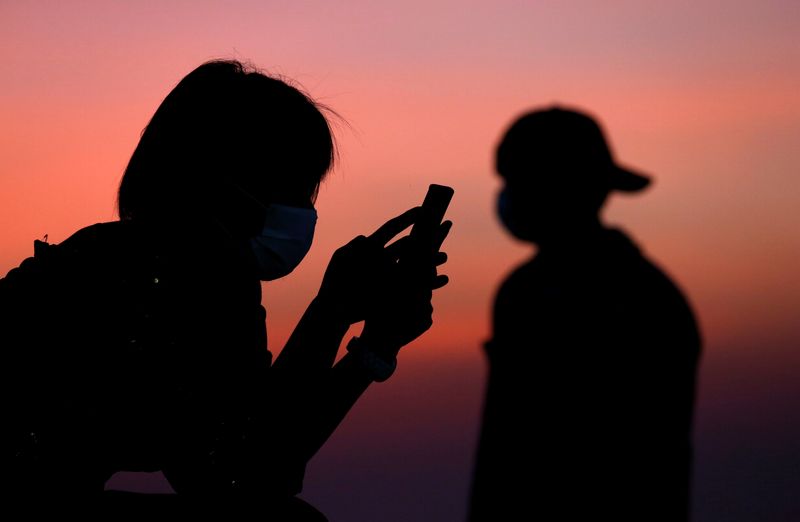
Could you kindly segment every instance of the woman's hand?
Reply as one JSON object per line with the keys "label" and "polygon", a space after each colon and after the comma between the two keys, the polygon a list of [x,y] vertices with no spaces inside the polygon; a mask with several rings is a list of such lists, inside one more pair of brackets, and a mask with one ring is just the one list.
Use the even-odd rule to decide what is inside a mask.
{"label": "woman's hand", "polygon": [[333,255],[325,273],[316,301],[324,307],[328,313],[335,315],[338,319],[350,325],[365,319],[369,308],[376,298],[376,285],[385,275],[387,267],[391,262],[391,250],[385,245],[401,232],[413,224],[420,212],[420,207],[415,207],[388,221],[370,236],[359,236],[337,250]]}
{"label": "woman's hand", "polygon": [[[387,266],[374,302],[368,311],[364,328],[361,336],[363,341],[371,350],[387,359],[394,358],[402,347],[416,339],[431,327],[433,308],[431,303],[432,291],[449,283],[447,276],[438,274],[436,267],[446,262],[447,256],[442,252],[433,252],[429,245],[420,245],[415,243],[413,238],[406,236],[391,245],[392,251],[392,264]],[[439,226],[435,245],[439,246],[449,232],[452,223],[448,221]]]}
{"label": "woman's hand", "polygon": [[[326,310],[348,325],[367,319],[364,333],[375,346],[391,346],[394,352],[426,331],[431,325],[432,308],[430,303],[432,290],[447,285],[447,277],[436,273],[436,267],[446,261],[446,254],[439,252],[427,258],[418,254],[425,251],[408,236],[389,244],[400,233],[413,224],[419,215],[421,208],[415,207],[388,221],[369,236],[359,236],[335,252],[326,271],[317,300]],[[440,225],[436,244],[440,245],[449,231],[451,222]],[[410,257],[425,259],[422,267],[415,261],[413,271],[410,263],[397,262]]]}

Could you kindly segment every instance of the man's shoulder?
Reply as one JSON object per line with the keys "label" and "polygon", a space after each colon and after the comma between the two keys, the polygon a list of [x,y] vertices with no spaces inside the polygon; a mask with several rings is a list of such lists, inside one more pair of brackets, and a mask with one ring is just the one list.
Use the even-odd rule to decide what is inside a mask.
{"label": "man's shoulder", "polygon": [[647,286],[654,286],[656,290],[660,289],[671,291],[677,291],[677,287],[667,272],[632,240],[629,235],[618,229],[609,230],[608,248],[605,249],[605,264],[610,270],[619,272],[621,279],[626,279],[636,287]]}
{"label": "man's shoulder", "polygon": [[537,267],[536,258],[533,257],[514,267],[502,281],[498,289],[497,296],[499,298],[521,294],[529,294],[536,285],[537,281],[541,279],[540,269]]}
{"label": "man's shoulder", "polygon": [[537,255],[535,255],[514,266],[505,278],[503,282],[504,285],[516,285],[532,283],[541,278],[543,273],[543,269]]}
{"label": "man's shoulder", "polygon": [[629,306],[645,324],[657,323],[669,325],[663,330],[671,335],[684,335],[699,339],[699,329],[693,308],[685,292],[670,274],[657,263],[634,245],[635,250],[626,250],[619,260],[617,283],[620,287],[617,295],[625,297]]}

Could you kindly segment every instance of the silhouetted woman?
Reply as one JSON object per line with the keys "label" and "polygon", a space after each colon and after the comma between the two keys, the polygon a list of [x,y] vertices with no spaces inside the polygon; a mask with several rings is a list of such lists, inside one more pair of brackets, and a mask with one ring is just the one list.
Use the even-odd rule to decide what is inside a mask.
{"label": "silhouetted woman", "polygon": [[[286,83],[230,61],[212,61],[191,72],[167,96],[144,131],[125,172],[118,194],[119,221],[88,226],[57,246],[35,241],[35,254],[0,281],[6,421],[4,448],[7,476],[15,477],[12,496],[100,494],[107,479],[119,470],[162,471],[180,496],[259,498],[259,506],[279,513],[301,489],[305,465],[372,381],[385,380],[393,371],[399,349],[431,327],[431,290],[446,283],[446,276],[415,277],[396,263],[414,247],[406,238],[385,246],[416,219],[416,208],[390,221],[369,237],[360,236],[335,252],[320,289],[278,358],[273,362],[268,351],[260,282],[285,276],[299,264],[310,247],[317,217],[314,204],[320,183],[333,164],[334,144],[328,122],[312,100]],[[362,334],[348,342],[348,353],[334,366],[337,350],[350,324],[366,319]],[[431,262],[431,275],[445,256],[441,253]]]}

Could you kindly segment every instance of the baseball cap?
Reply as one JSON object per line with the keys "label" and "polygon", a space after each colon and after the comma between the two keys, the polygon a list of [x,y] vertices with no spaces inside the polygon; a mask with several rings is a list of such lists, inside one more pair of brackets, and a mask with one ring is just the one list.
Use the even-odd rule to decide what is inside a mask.
{"label": "baseball cap", "polygon": [[589,183],[600,188],[628,192],[641,191],[651,183],[650,177],[616,162],[601,127],[590,115],[576,110],[554,106],[529,112],[517,119],[506,132],[497,150],[497,172],[504,177],[527,175],[532,172],[539,176],[550,176],[563,181]]}

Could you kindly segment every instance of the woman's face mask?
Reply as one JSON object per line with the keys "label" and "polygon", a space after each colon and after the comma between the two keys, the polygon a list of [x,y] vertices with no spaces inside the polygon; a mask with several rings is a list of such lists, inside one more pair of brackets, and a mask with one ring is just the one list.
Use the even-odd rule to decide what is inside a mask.
{"label": "woman's face mask", "polygon": [[252,195],[237,184],[233,184],[234,187],[263,208],[265,213],[264,222],[260,233],[249,240],[249,245],[257,261],[259,279],[266,281],[277,279],[289,274],[298,266],[309,250],[312,243],[317,217],[317,211],[313,208],[295,207],[277,204],[265,205]]}
{"label": "woman's face mask", "polygon": [[295,207],[271,204],[265,208],[266,214],[263,228],[258,235],[250,239],[250,246],[258,262],[258,268],[259,278],[265,281],[277,279],[290,273],[298,266],[311,247],[317,218],[316,209]]}

